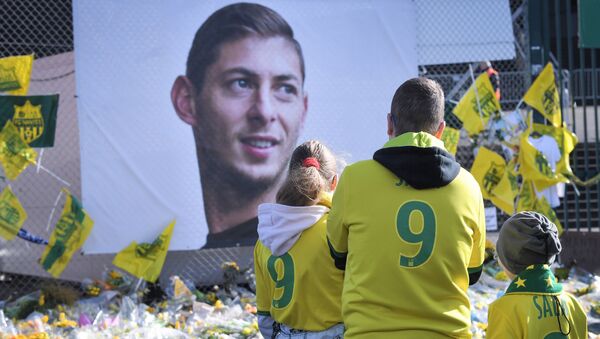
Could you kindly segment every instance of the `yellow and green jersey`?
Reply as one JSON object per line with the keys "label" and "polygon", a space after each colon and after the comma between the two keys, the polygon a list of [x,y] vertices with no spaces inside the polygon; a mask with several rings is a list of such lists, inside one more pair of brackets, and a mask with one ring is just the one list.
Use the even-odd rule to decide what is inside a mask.
{"label": "yellow and green jersey", "polygon": [[484,260],[485,240],[485,213],[480,189],[474,178],[455,161],[444,149],[443,143],[431,135],[422,132],[404,134],[391,140],[374,155],[374,160],[362,161],[345,168],[335,192],[328,222],[328,237],[331,253],[340,266],[346,260],[344,288],[342,299],[342,312],[346,329],[345,338],[415,338],[470,337],[470,304],[466,293],[469,283],[469,272],[480,272]]}
{"label": "yellow and green jersey", "polygon": [[325,213],[316,224],[303,231],[296,243],[285,254],[278,256],[272,255],[271,251],[259,240],[256,245],[254,253],[256,281],[257,307],[259,315],[270,315],[276,322],[284,324],[291,328],[308,331],[321,331],[342,322],[341,311],[341,297],[344,272],[334,267],[334,262],[329,253],[326,236],[327,218],[329,213]]}
{"label": "yellow and green jersey", "polygon": [[574,338],[587,338],[587,320],[585,312],[573,295],[563,292],[561,284],[557,283],[556,279],[547,265],[532,265],[522,272],[512,281],[504,295],[490,305],[488,313],[488,321],[487,338],[514,338],[547,339]]}

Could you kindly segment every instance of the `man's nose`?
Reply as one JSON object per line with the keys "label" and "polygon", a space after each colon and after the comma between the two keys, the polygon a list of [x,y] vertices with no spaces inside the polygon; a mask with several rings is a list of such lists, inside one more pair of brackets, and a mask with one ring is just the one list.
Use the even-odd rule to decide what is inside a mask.
{"label": "man's nose", "polygon": [[270,90],[267,86],[264,86],[254,93],[254,99],[253,106],[249,113],[249,119],[254,122],[264,125],[268,124],[271,122],[275,121],[277,115],[275,106],[274,99]]}

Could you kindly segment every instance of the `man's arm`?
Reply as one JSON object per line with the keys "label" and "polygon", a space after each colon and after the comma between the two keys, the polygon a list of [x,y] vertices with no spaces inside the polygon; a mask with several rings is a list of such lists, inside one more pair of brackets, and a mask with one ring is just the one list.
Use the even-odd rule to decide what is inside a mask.
{"label": "man's arm", "polygon": [[478,198],[478,214],[476,217],[476,225],[474,225],[473,240],[473,246],[468,268],[469,278],[469,285],[475,284],[479,279],[481,275],[485,253],[485,241],[486,237],[485,218],[485,211],[483,199],[479,193]]}
{"label": "man's arm", "polygon": [[327,223],[327,240],[330,252],[336,267],[341,270],[345,270],[348,248],[347,240],[348,236],[348,229],[345,223],[345,211],[348,209],[346,197],[348,193],[348,184],[347,171],[345,171],[340,178],[340,180],[332,200],[332,207],[330,211]]}

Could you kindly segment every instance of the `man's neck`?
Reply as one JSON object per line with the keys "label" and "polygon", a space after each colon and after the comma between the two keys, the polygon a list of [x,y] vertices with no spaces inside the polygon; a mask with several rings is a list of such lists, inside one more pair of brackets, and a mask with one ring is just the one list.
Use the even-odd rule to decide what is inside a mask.
{"label": "man's neck", "polygon": [[242,187],[226,180],[222,172],[207,170],[201,170],[201,177],[204,205],[204,207],[209,228],[209,233],[217,233],[222,232],[236,226],[257,216],[258,205],[267,202],[274,202],[276,195],[281,183],[281,178],[272,185],[268,189],[258,192],[246,186]]}

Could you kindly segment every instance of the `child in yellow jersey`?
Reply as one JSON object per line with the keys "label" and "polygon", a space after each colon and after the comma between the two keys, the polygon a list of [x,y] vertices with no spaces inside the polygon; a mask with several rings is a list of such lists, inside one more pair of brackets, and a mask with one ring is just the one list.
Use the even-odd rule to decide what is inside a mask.
{"label": "child in yellow jersey", "polygon": [[526,211],[515,214],[504,223],[500,231],[496,247],[498,255],[498,261],[512,281],[504,295],[489,306],[487,338],[515,338],[548,339],[571,338],[588,338],[586,313],[573,295],[563,291],[562,285],[558,283],[549,266],[560,252],[561,247],[556,226],[547,218],[539,213]]}
{"label": "child in yellow jersey", "polygon": [[331,202],[331,193],[337,184],[336,161],[330,150],[318,141],[308,141],[297,147],[292,154],[287,178],[276,196],[276,203],[267,203],[259,205],[258,212],[259,223],[258,228],[259,240],[255,247],[254,255],[258,317],[260,331],[265,338],[343,338],[344,327],[342,323],[341,308],[341,298],[344,275],[330,256],[326,236],[326,225]]}

